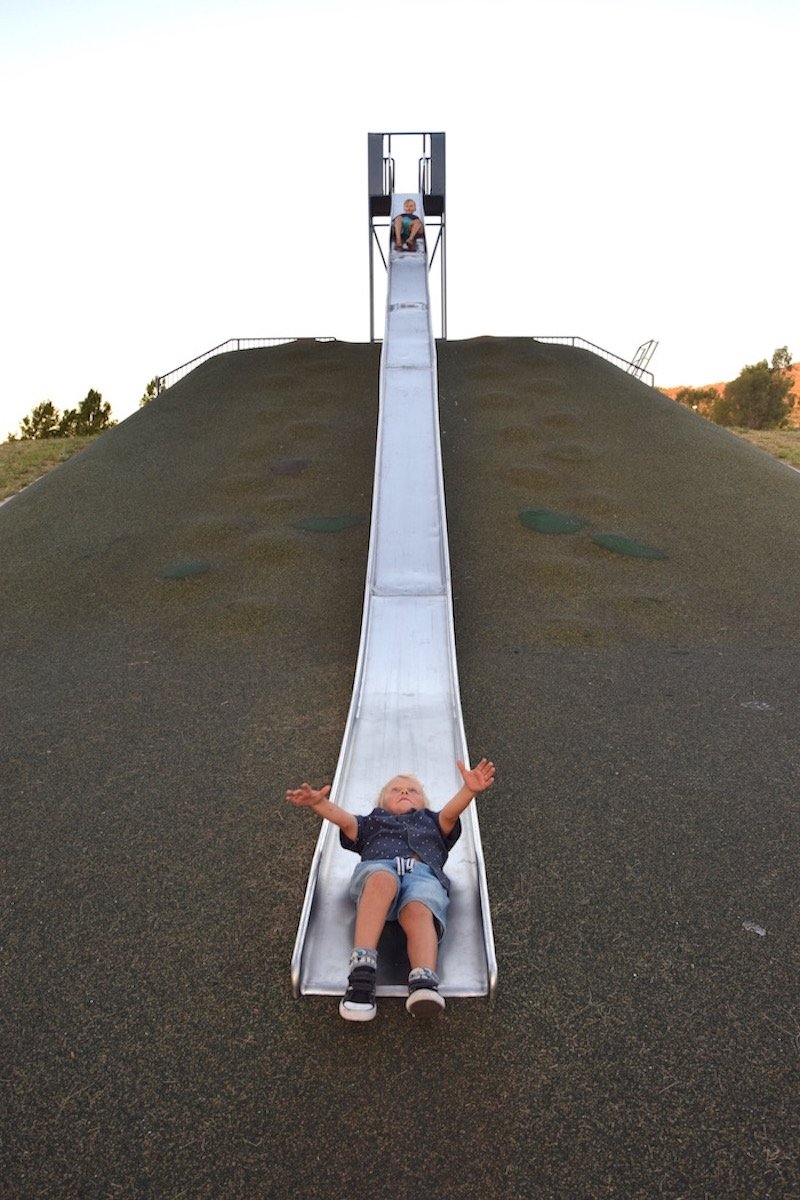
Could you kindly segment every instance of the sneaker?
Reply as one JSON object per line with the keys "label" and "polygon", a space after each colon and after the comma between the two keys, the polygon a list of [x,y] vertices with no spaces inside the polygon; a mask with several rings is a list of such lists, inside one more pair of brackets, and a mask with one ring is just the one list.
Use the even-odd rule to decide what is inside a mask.
{"label": "sneaker", "polygon": [[432,1017],[437,1015],[445,1008],[445,1001],[438,991],[439,979],[435,973],[426,968],[416,968],[409,974],[409,994],[406,1004],[407,1012],[416,1017]]}
{"label": "sneaker", "polygon": [[375,968],[361,965],[353,968],[348,978],[348,986],[344,996],[339,1005],[340,1016],[345,1020],[365,1022],[373,1019],[377,1011],[375,996],[377,972]]}

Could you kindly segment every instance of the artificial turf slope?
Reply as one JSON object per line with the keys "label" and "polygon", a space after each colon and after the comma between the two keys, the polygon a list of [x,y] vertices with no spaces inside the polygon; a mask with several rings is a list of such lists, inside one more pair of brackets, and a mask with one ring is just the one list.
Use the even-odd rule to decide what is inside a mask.
{"label": "artificial turf slope", "polygon": [[470,751],[495,758],[498,782],[479,806],[501,973],[497,1003],[453,1002],[437,1025],[412,1024],[399,1002],[384,1001],[371,1027],[345,1025],[332,1001],[290,998],[288,967],[316,825],[281,799],[289,783],[331,780],[346,715],[359,636],[375,440],[378,352],[374,346],[305,342],[215,358],[0,510],[4,860],[3,1197],[334,1198],[355,1195],[473,1197],[782,1197],[799,1194],[797,1090],[798,612],[800,476],[585,352],[518,339],[481,339],[439,345],[441,421],[461,689]]}

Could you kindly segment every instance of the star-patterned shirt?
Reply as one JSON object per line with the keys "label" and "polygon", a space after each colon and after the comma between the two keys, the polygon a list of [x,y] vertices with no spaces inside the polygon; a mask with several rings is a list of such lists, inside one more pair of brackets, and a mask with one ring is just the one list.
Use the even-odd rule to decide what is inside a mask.
{"label": "star-patterned shirt", "polygon": [[427,809],[419,809],[409,813],[395,815],[376,807],[369,814],[356,816],[358,826],[356,839],[350,839],[340,829],[340,842],[343,848],[359,854],[363,861],[387,860],[415,855],[433,871],[445,890],[449,893],[449,880],[442,870],[450,850],[461,835],[461,823],[459,818],[449,836],[444,837],[439,826],[438,813]]}

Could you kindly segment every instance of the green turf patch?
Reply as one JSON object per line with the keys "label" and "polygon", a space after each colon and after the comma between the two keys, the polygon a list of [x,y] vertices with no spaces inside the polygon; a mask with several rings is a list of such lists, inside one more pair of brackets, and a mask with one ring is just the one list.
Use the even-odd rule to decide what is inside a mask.
{"label": "green turf patch", "polygon": [[210,563],[201,561],[185,561],[172,564],[163,568],[158,573],[158,577],[164,580],[181,580],[198,576],[204,574],[210,570]]}
{"label": "green turf patch", "polygon": [[333,533],[342,531],[360,524],[361,518],[350,515],[342,515],[329,517],[314,516],[301,519],[291,523],[293,528],[305,531],[319,533]]}
{"label": "green turf patch", "polygon": [[659,549],[641,543],[634,539],[620,535],[610,534],[597,534],[592,536],[592,541],[597,545],[612,552],[623,556],[659,560],[667,559],[667,555]]}
{"label": "green turf patch", "polygon": [[570,515],[547,509],[528,509],[520,512],[519,518],[524,527],[535,532],[546,534],[569,534],[574,533],[585,527],[587,521]]}

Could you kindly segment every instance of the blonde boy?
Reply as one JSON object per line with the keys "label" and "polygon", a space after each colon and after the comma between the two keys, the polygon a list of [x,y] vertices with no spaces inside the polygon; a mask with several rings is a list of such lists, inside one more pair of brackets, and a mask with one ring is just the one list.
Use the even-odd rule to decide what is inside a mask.
{"label": "blonde boy", "polygon": [[396,217],[393,224],[395,244],[398,250],[416,251],[416,240],[420,237],[424,237],[423,224],[416,212],[416,205],[414,200],[409,198],[404,203],[404,212]]}
{"label": "blonde boy", "polygon": [[434,1016],[445,1007],[436,972],[438,944],[444,934],[449,896],[449,882],[443,868],[450,850],[461,834],[460,815],[476,795],[493,785],[495,765],[484,757],[472,770],[460,761],[456,762],[464,784],[439,812],[430,810],[423,786],[414,775],[397,775],[382,788],[376,807],[368,815],[356,816],[328,800],[329,786],[314,790],[305,782],[300,788],[287,790],[286,799],[292,804],[313,809],[319,817],[339,827],[341,846],[362,856],[351,879],[350,894],[357,906],[354,945],[350,960],[347,990],[339,1006],[340,1016],[349,1021],[370,1021],[376,1014],[377,945],[386,920],[397,920],[406,935],[410,971],[407,1010],[414,1016]]}

